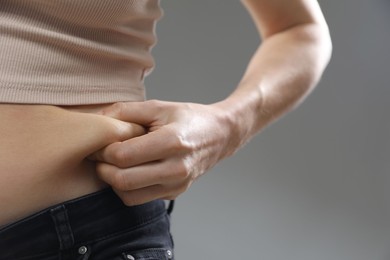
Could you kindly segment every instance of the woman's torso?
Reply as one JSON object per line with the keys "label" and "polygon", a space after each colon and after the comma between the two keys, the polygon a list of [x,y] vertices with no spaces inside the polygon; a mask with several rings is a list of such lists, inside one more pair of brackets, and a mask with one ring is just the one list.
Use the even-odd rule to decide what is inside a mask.
{"label": "woman's torso", "polygon": [[107,185],[98,179],[95,173],[95,163],[86,158],[92,153],[113,142],[124,140],[140,133],[140,127],[95,114],[106,105],[61,107],[37,105],[20,105],[0,104],[0,206],[1,210],[0,219],[0,226],[16,220],[49,206],[99,190]]}
{"label": "woman's torso", "polygon": [[158,0],[122,0],[118,1],[92,0],[85,1],[71,0],[3,0],[0,6],[0,210],[0,226],[16,220],[54,204],[98,190],[106,186],[96,176],[94,163],[86,159],[88,155],[110,143],[132,136],[131,127],[114,120],[95,114],[107,104],[122,101],[139,101],[144,99],[143,77],[153,68],[154,64],[150,51],[156,41],[154,29],[156,22],[162,15]]}

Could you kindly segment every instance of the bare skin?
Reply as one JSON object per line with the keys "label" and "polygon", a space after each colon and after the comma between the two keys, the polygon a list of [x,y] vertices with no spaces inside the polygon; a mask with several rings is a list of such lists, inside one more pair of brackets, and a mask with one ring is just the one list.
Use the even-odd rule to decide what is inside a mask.
{"label": "bare skin", "polygon": [[103,114],[121,120],[137,123],[150,130],[147,134],[124,142],[111,144],[93,155],[94,159],[100,161],[97,171],[101,179],[110,184],[127,205],[136,205],[158,198],[173,199],[188,189],[191,184],[219,161],[235,152],[258,132],[297,105],[308,95],[320,78],[329,60],[331,51],[331,41],[326,23],[317,2],[313,0],[242,0],[257,27],[263,41],[253,56],[242,79],[234,92],[227,98],[217,103],[208,105],[187,103],[165,102],[156,100],[134,103],[119,103],[103,110]]}
{"label": "bare skin", "polygon": [[[258,132],[301,102],[317,83],[330,58],[331,44],[327,26],[316,1],[312,0],[242,0],[255,22],[263,41],[253,56],[242,79],[234,92],[228,97],[218,103],[206,105],[201,104],[166,102],[154,100],[143,102],[119,103],[109,106],[77,107],[60,108],[51,106],[34,106],[0,105],[0,209],[0,225],[20,218],[53,204],[98,190],[110,184],[127,205],[136,205],[159,198],[172,199],[184,192],[193,182],[222,159],[234,153]],[[119,122],[114,119],[141,125],[149,131],[145,136],[140,128],[118,127]],[[95,164],[87,159],[99,161],[95,172]]]}
{"label": "bare skin", "polygon": [[99,190],[108,186],[96,177],[94,163],[86,159],[88,155],[110,143],[128,139],[144,133],[143,128],[137,125],[123,122],[95,114],[106,105],[67,107],[62,108],[53,106],[33,105],[22,105],[0,104],[0,206],[1,210],[0,219],[0,226],[12,222],[49,206]]}

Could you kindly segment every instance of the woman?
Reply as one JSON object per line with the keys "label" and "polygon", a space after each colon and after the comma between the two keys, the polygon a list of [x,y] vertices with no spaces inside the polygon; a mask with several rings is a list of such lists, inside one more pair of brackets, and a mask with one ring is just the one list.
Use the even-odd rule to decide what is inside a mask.
{"label": "woman", "polygon": [[161,199],[172,199],[185,191],[194,180],[222,159],[231,154],[267,125],[290,109],[307,95],[320,77],[329,59],[331,47],[327,26],[317,3],[310,0],[243,0],[263,39],[263,43],[253,56],[237,89],[223,101],[209,105],[155,101],[143,101],[143,79],[153,66],[150,49],[155,43],[154,26],[162,13],[157,0],[86,1],[6,0],[0,4],[0,102],[0,203],[2,211],[0,218],[0,259],[172,259],[172,243],[169,232],[169,217]]}

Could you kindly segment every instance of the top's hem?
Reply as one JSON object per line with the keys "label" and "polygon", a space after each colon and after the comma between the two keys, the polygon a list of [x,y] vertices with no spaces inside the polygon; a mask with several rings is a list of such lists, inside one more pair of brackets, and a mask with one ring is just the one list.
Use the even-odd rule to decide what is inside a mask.
{"label": "top's hem", "polygon": [[0,104],[31,104],[54,105],[68,106],[75,105],[84,105],[103,104],[119,102],[145,101],[145,92],[143,86],[124,87],[120,86],[111,86],[107,88],[94,87],[90,86],[85,86],[80,89],[74,90],[68,90],[65,88],[59,88],[55,86],[43,90],[38,88],[35,86],[31,86],[11,84],[2,82],[0,85]]}

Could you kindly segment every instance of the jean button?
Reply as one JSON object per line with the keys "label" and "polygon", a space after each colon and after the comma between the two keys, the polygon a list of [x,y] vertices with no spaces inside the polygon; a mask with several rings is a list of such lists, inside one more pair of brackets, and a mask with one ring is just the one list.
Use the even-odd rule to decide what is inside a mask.
{"label": "jean button", "polygon": [[172,259],[173,254],[171,250],[167,250],[166,252],[169,259]]}
{"label": "jean button", "polygon": [[78,253],[82,255],[84,255],[88,250],[86,246],[82,246],[78,249]]}
{"label": "jean button", "polygon": [[135,260],[135,259],[132,255],[128,254],[126,255],[126,259],[131,260]]}

